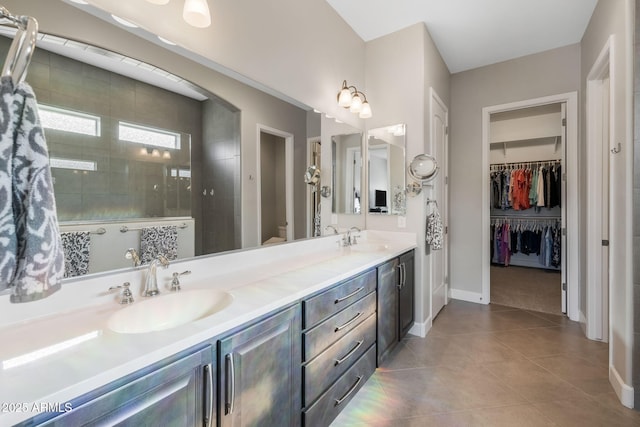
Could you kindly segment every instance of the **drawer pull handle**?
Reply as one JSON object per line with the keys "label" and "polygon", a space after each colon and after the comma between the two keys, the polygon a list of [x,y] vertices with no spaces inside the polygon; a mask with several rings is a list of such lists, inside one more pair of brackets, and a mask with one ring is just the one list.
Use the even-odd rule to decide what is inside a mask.
{"label": "drawer pull handle", "polygon": [[334,301],[334,304],[337,304],[348,299],[357,294],[363,290],[364,290],[364,287],[360,287],[353,292],[343,297],[339,298]]}
{"label": "drawer pull handle", "polygon": [[204,378],[207,385],[205,389],[208,396],[206,399],[207,404],[206,408],[207,408],[205,415],[204,423],[206,427],[211,427],[214,414],[213,415],[214,393],[214,388],[212,368],[212,364],[210,363],[204,366],[205,376]]}
{"label": "drawer pull handle", "polygon": [[235,396],[235,374],[233,353],[226,355],[227,385],[226,390],[226,394],[225,415],[232,415],[234,410]]}
{"label": "drawer pull handle", "polygon": [[334,366],[337,366],[341,364],[348,359],[360,348],[364,341],[365,340],[359,340],[361,341],[357,341],[357,343],[352,350],[349,351],[343,358],[335,360],[335,362]]}
{"label": "drawer pull handle", "polygon": [[339,405],[353,393],[357,388],[361,381],[363,377],[364,376],[358,376],[356,381],[355,383],[347,392],[343,397],[339,399],[335,399],[335,406]]}
{"label": "drawer pull handle", "polygon": [[335,328],[334,332],[338,332],[343,329],[347,327],[358,319],[362,314],[361,312],[358,312],[353,318],[341,326]]}

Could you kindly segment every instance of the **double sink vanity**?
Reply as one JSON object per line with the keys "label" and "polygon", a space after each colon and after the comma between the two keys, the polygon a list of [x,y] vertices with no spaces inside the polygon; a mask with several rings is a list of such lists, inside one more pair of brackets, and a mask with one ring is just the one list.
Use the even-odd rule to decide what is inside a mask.
{"label": "double sink vanity", "polygon": [[[233,425],[288,426],[328,426],[413,324],[414,291],[413,250],[416,246],[416,234],[366,230],[356,244],[345,247],[337,235],[177,262],[157,272],[161,295],[148,298],[139,295],[147,272],[144,268],[113,273],[66,283],[61,290],[47,299],[26,304],[9,304],[7,295],[0,296],[0,361],[0,400],[5,406],[0,413],[0,425],[132,425],[229,426]],[[108,288],[129,282],[135,301],[127,305],[119,304],[121,296]],[[180,278],[182,291],[169,291],[173,274],[188,270],[193,273]]]}

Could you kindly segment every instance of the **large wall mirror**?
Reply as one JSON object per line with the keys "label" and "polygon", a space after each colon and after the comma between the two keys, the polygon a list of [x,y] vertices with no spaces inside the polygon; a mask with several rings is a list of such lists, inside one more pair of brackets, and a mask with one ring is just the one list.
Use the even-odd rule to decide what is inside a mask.
{"label": "large wall mirror", "polygon": [[331,140],[332,188],[333,186],[332,201],[333,208],[332,213],[337,214],[360,214],[362,210],[362,140],[363,134],[354,129],[352,133],[344,133],[331,136]]}
{"label": "large wall mirror", "polygon": [[[149,64],[120,54],[123,39],[132,40],[132,44],[149,43],[113,24],[98,47],[74,40],[66,34],[46,35],[48,16],[62,9],[73,17],[76,28],[104,27],[104,21],[60,2],[39,2],[36,10],[22,11],[18,1],[6,5],[15,13],[32,15],[42,23],[39,38],[26,80],[33,88],[40,107],[41,119],[49,147],[58,217],[63,232],[89,231],[91,235],[89,274],[132,266],[124,255],[127,247],[141,248],[141,229],[169,224],[177,227],[178,259],[253,247],[263,243],[255,226],[259,219],[253,204],[260,178],[256,178],[254,145],[252,138],[259,123],[292,134],[294,148],[291,176],[296,177],[293,186],[294,231],[288,240],[310,237],[306,229],[306,185],[303,180],[308,127],[320,129],[320,115],[287,102],[212,70],[194,73],[204,77],[190,81],[166,70],[201,66],[150,43],[148,49],[158,51],[156,64]],[[8,28],[0,33],[0,56],[5,57],[14,33]],[[225,95],[217,95],[217,86]],[[110,45],[118,39],[121,45]]]}
{"label": "large wall mirror", "polygon": [[392,215],[405,215],[406,210],[405,195],[405,144],[406,124],[397,124],[381,128],[372,129],[367,132],[368,176],[368,194],[367,209],[369,213]]}

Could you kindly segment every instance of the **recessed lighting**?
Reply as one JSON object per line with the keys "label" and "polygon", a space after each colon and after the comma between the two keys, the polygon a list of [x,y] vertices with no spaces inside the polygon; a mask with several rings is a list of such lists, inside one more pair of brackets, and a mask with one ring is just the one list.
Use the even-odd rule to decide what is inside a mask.
{"label": "recessed lighting", "polygon": [[177,44],[173,42],[160,36],[157,36],[159,40],[166,44],[174,46]]}
{"label": "recessed lighting", "polygon": [[111,14],[112,18],[117,22],[124,26],[132,28],[138,28],[138,25],[119,17],[113,14]]}

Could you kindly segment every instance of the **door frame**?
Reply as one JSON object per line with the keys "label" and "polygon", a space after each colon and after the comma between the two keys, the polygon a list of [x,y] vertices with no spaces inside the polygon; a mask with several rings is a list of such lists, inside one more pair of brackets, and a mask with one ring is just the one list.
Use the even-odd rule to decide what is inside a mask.
{"label": "door frame", "polygon": [[[445,114],[445,128],[443,145],[443,158],[439,165],[441,169],[443,190],[442,191],[443,200],[440,201],[439,211],[443,225],[443,261],[444,269],[443,274],[444,286],[445,306],[449,301],[449,254],[448,229],[449,192],[448,194],[448,161],[449,153],[448,128],[449,110],[447,106],[437,93],[433,87],[430,87],[429,107],[430,109],[430,134],[431,152],[435,151],[434,143],[435,145],[434,118],[433,107],[436,103],[441,107]],[[430,305],[429,310],[431,321],[434,319],[433,306],[434,278],[434,270],[433,257],[430,257]]]}
{"label": "door frame", "polygon": [[[563,217],[563,228],[566,232],[567,240],[567,265],[562,267],[566,268],[567,300],[567,315],[571,320],[579,321],[579,255],[580,251],[579,240],[578,169],[578,96],[577,91],[486,107],[482,108],[482,126],[483,130],[482,139],[483,146],[482,153],[483,177],[489,177],[490,155],[490,114],[551,104],[567,103],[566,144],[563,169],[566,180],[566,204]],[[482,235],[482,303],[486,304],[490,303],[490,204],[489,185],[482,185],[482,207],[481,211]]]}
{"label": "door frame", "polygon": [[[604,144],[615,140],[615,126],[610,125],[615,122],[615,93],[611,88],[615,87],[614,53],[615,35],[610,35],[586,78],[586,149],[588,170],[587,179],[586,248],[586,313],[581,313],[581,322],[585,324],[585,333],[588,338],[608,342],[610,335],[609,307],[610,295],[610,279],[603,285],[602,280],[604,272],[603,257],[608,255],[608,264],[611,265],[610,252],[606,255],[602,243],[607,231],[603,227],[602,199],[604,195],[603,186],[603,173],[602,156],[605,148]],[[608,90],[609,116],[608,124],[604,123],[603,116],[604,110],[602,100],[607,89],[602,82],[609,78]],[[611,203],[611,179],[608,178],[608,207],[610,213]],[[608,126],[608,142],[604,136],[605,126]]]}
{"label": "door frame", "polygon": [[[257,134],[256,165],[257,177],[261,177],[261,133],[265,133],[284,138],[285,142],[285,180],[286,228],[287,240],[291,242],[294,238],[293,232],[294,228],[294,217],[293,194],[294,187],[293,174],[293,151],[294,135],[290,133],[286,132],[257,123]],[[260,179],[257,179],[257,219],[257,233],[258,245],[262,246],[262,210],[261,201],[262,185]]]}

